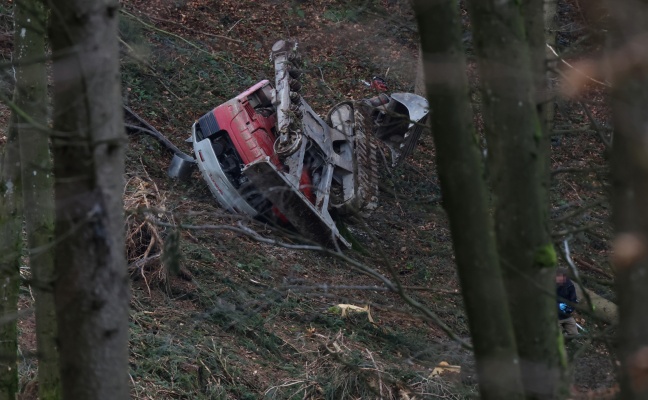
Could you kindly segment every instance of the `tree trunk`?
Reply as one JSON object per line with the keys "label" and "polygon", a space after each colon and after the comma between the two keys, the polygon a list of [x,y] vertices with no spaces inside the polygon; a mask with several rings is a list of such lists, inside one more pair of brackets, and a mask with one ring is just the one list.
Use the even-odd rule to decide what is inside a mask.
{"label": "tree trunk", "polygon": [[415,85],[414,92],[419,95],[426,97],[427,96],[426,89],[426,85],[423,64],[423,56],[421,46],[419,48],[416,73],[415,80]]}
{"label": "tree trunk", "polygon": [[0,341],[0,400],[15,400],[18,389],[18,379],[17,356],[18,352],[17,333],[17,309],[20,281],[19,271],[22,246],[21,230],[22,224],[20,189],[20,174],[18,140],[15,125],[15,113],[9,127],[7,140],[0,164],[0,283]]}
{"label": "tree trunk", "polygon": [[548,221],[548,210],[546,166],[548,155],[543,144],[544,137],[536,109],[535,84],[530,62],[530,55],[519,6],[520,2],[489,0],[470,0],[469,12],[474,30],[474,40],[482,86],[484,127],[488,144],[488,157],[495,207],[495,225],[499,252],[505,276],[526,396],[540,399],[553,398],[558,394],[561,374],[560,335],[558,331],[555,298],[546,294],[555,292],[554,272],[556,256],[549,234]]}
{"label": "tree trunk", "polygon": [[481,397],[485,399],[510,399],[523,398],[523,393],[513,331],[499,261],[489,208],[489,199],[483,177],[483,168],[472,122],[473,118],[469,100],[465,58],[462,47],[458,4],[454,1],[438,0],[418,0],[413,2],[421,38],[426,87],[432,113],[431,123],[436,147],[437,167],[442,187],[443,203],[449,218],[462,292],[476,357]]}
{"label": "tree trunk", "polygon": [[575,285],[576,293],[581,305],[586,308],[590,306],[585,300],[586,295],[590,298],[592,307],[594,308],[593,315],[598,319],[606,322],[610,324],[614,324],[618,323],[618,308],[616,304],[606,299],[592,291],[586,288],[582,289],[580,285]]}
{"label": "tree trunk", "polygon": [[32,274],[32,286],[36,303],[36,325],[38,356],[38,378],[39,398],[43,400],[60,399],[60,389],[58,355],[56,344],[56,319],[53,292],[54,249],[52,245],[54,233],[54,196],[48,132],[43,128],[47,126],[47,79],[45,62],[29,62],[29,60],[45,59],[45,12],[42,0],[21,0],[16,3],[14,16],[17,32],[14,43],[15,60],[24,62],[16,66],[16,91],[19,97],[16,103],[30,120],[17,116],[23,186],[23,195],[25,222],[29,252],[29,263]]}
{"label": "tree trunk", "polygon": [[527,0],[521,3],[521,9],[524,21],[524,27],[529,48],[530,60],[530,68],[535,88],[536,109],[539,115],[539,121],[543,130],[547,146],[549,146],[549,132],[551,128],[553,117],[553,94],[549,82],[548,58],[549,50],[545,44],[553,45],[555,33],[553,20],[556,12],[556,0]]}
{"label": "tree trunk", "polygon": [[55,61],[53,67],[54,134],[53,138],[56,217],[56,278],[54,291],[57,314],[63,397],[67,399],[98,399],[115,400],[128,398],[128,323],[129,283],[125,260],[123,207],[122,203],[125,135],[123,129],[120,89],[117,26],[119,4],[117,0],[50,0],[51,7],[50,38]]}
{"label": "tree trunk", "polygon": [[[620,372],[621,399],[648,399],[648,315],[645,308],[648,303],[648,215],[648,166],[645,162],[648,158],[648,140],[646,104],[648,104],[648,71],[646,67],[645,39],[648,32],[648,6],[646,2],[623,0],[608,3],[612,21],[610,40],[610,81],[612,85],[611,103],[615,129],[612,153],[613,199],[613,217],[617,234],[614,248],[619,310],[618,355],[621,362]],[[627,63],[642,63],[627,69]]]}

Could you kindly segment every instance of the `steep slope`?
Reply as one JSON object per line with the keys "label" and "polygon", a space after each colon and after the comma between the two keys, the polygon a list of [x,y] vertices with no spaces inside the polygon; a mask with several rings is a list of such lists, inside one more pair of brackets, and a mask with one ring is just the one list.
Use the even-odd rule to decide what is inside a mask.
{"label": "steep slope", "polygon": [[[469,336],[454,268],[452,246],[434,168],[434,151],[430,136],[425,134],[412,159],[395,170],[382,169],[380,206],[367,220],[347,226],[360,248],[345,253],[356,265],[331,255],[268,245],[232,230],[253,227],[264,237],[291,245],[299,244],[289,235],[230,214],[219,208],[197,173],[189,183],[170,181],[165,174],[171,155],[148,136],[131,135],[124,197],[128,213],[128,253],[133,281],[131,324],[131,359],[132,397],[141,399],[348,398],[466,397],[476,394],[471,356],[436,325],[367,273],[375,272],[400,281],[414,300],[432,312],[462,338]],[[291,37],[299,40],[305,61],[304,96],[321,115],[341,99],[370,97],[373,93],[360,82],[378,74],[386,78],[392,91],[413,91],[417,48],[414,22],[406,0],[237,1],[179,0],[124,0],[121,26],[124,102],[181,147],[191,125],[197,117],[261,79],[273,76],[268,51],[276,39]],[[556,220],[557,243],[568,236],[578,267],[595,266],[599,271],[582,269],[588,285],[610,298],[607,258],[610,231],[605,193],[605,147],[588,113],[607,130],[603,91],[594,86],[587,99],[594,107],[586,111],[576,101],[559,103],[553,149],[552,217]],[[576,382],[583,391],[611,386],[611,360],[605,346],[584,341],[573,345]],[[21,366],[24,398],[32,398],[35,358],[32,319],[20,320],[24,361]],[[460,380],[429,379],[430,372],[441,361],[463,366]],[[576,2],[560,2],[560,26],[582,27]],[[374,324],[363,314],[343,318],[336,304],[369,305]],[[559,32],[560,52],[578,40],[578,33]],[[11,32],[10,9],[1,8],[0,21],[4,32]],[[578,319],[589,331],[599,332],[590,318]],[[0,37],[3,56],[9,60],[10,43]],[[20,306],[28,309],[32,303],[26,287]],[[581,44],[576,50],[587,53],[592,49]],[[194,228],[174,229],[175,224],[190,225]],[[576,212],[591,203],[597,203],[584,212]]]}

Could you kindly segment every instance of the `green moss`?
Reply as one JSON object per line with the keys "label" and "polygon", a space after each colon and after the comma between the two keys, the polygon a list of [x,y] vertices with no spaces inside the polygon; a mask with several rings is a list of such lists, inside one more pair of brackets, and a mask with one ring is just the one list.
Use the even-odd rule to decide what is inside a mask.
{"label": "green moss", "polygon": [[351,243],[352,249],[360,254],[367,256],[371,254],[353,235],[348,228],[344,222],[338,221],[337,220],[336,225],[341,236],[345,239],[350,243]]}
{"label": "green moss", "polygon": [[557,256],[553,244],[549,243],[542,246],[537,249],[534,255],[534,259],[533,260],[535,265],[541,268],[549,268],[554,267],[557,263]]}
{"label": "green moss", "polygon": [[333,306],[326,310],[330,313],[340,315],[341,313],[341,309],[337,306]]}

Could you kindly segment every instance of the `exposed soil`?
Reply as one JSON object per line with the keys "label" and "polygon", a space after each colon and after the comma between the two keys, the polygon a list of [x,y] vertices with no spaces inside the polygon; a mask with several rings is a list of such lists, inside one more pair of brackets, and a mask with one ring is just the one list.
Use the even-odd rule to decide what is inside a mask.
{"label": "exposed soil", "polygon": [[[173,182],[165,176],[170,156],[158,143],[146,136],[130,136],[125,197],[128,213],[128,254],[132,276],[130,373],[133,399],[388,398],[476,397],[473,357],[396,294],[379,289],[380,282],[336,257],[265,245],[230,231],[206,226],[251,226],[268,237],[295,244],[289,234],[277,233],[260,224],[229,215],[218,206],[197,173],[191,183]],[[304,97],[320,114],[342,99],[371,97],[371,91],[359,81],[378,75],[386,77],[392,91],[412,91],[417,52],[415,24],[406,0],[300,1],[124,0],[121,25],[124,102],[180,146],[196,118],[260,80],[273,77],[268,51],[276,40],[288,37],[298,39],[305,62]],[[424,135],[413,157],[396,170],[382,169],[380,206],[366,221],[348,227],[362,249],[346,255],[393,280],[398,279],[414,299],[432,311],[460,337],[469,336],[454,266],[450,233],[441,205],[431,135]],[[610,272],[607,260],[611,232],[607,200],[563,222],[560,218],[607,195],[606,147],[600,133],[608,135],[609,119],[602,88],[592,86],[582,102],[563,100],[557,109],[552,148],[552,216],[557,240],[569,238],[572,255]],[[574,370],[573,395],[582,396],[614,387],[613,362],[605,343],[585,337],[566,344]],[[593,49],[596,43],[576,43],[585,24],[576,2],[560,1],[558,48],[577,58]],[[24,399],[33,397],[34,361],[33,316],[20,320]],[[584,283],[606,298],[614,299],[604,275],[583,270]],[[141,209],[155,209],[160,220],[204,227],[174,231],[145,221]],[[441,361],[463,366],[460,379],[428,378],[432,370]],[[369,305],[374,324],[363,314],[342,318],[335,304]],[[582,316],[578,320],[590,333],[599,333],[606,327]],[[12,27],[1,25],[0,42],[6,60],[11,48],[3,38]],[[25,293],[20,307],[30,307],[30,297]],[[8,112],[0,109],[5,123]]]}

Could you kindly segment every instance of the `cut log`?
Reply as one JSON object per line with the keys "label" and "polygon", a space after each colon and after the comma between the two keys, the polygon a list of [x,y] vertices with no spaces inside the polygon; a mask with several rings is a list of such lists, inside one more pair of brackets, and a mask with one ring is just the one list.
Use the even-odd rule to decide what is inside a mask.
{"label": "cut log", "polygon": [[[616,304],[606,299],[592,291],[586,288],[585,290],[591,301],[594,308],[594,315],[595,317],[608,323],[618,323],[618,308]],[[587,304],[587,300],[580,285],[575,284],[577,296],[583,308],[589,309],[589,304]]]}

